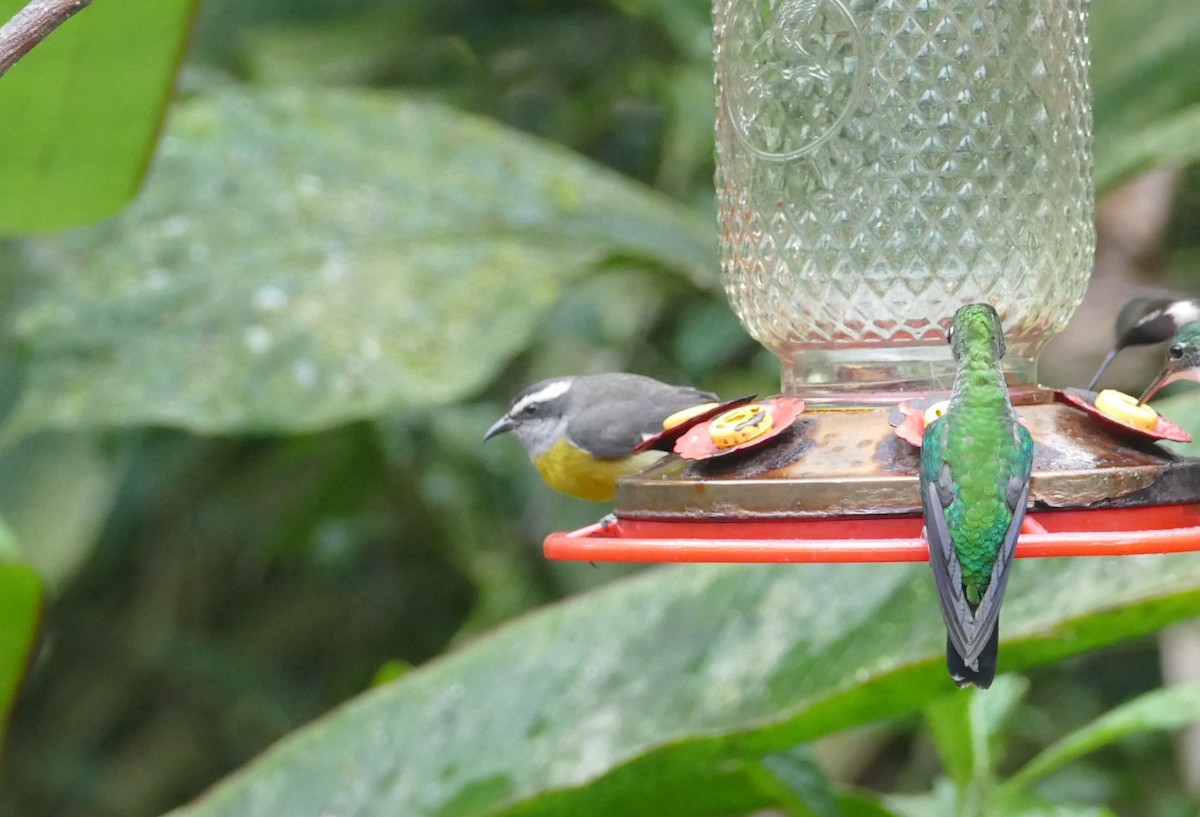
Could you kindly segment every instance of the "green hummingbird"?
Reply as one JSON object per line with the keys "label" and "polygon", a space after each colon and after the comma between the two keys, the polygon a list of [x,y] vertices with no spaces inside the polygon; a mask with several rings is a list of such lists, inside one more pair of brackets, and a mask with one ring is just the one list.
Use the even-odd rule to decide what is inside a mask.
{"label": "green hummingbird", "polygon": [[1191,380],[1200,383],[1200,321],[1186,323],[1174,337],[1168,350],[1163,369],[1138,400],[1143,403],[1164,386],[1180,380]]}
{"label": "green hummingbird", "polygon": [[920,477],[926,536],[941,612],[947,628],[947,667],[957,686],[989,687],[997,668],[999,613],[1020,528],[1026,512],[1033,458],[1033,440],[1013,411],[1000,362],[1006,350],[1000,319],[991,305],[976,303],[958,309],[947,336],[958,368],[947,410],[924,430]]}

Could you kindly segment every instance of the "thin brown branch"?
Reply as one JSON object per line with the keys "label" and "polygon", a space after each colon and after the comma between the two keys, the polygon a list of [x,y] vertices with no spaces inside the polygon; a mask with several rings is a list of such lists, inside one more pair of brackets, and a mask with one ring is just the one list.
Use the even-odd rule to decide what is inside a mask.
{"label": "thin brown branch", "polygon": [[0,28],[0,76],[4,75],[10,68],[65,21],[90,4],[93,0],[33,0]]}

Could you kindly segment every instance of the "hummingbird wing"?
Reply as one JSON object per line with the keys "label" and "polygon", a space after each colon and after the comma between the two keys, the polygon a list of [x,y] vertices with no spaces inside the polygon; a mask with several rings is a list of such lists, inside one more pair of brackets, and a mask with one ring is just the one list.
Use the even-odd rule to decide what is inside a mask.
{"label": "hummingbird wing", "polygon": [[960,566],[946,521],[944,506],[939,498],[937,483],[931,483],[926,488],[924,496],[925,512],[925,537],[928,543],[939,604],[950,642],[969,667],[973,664],[986,643],[986,635],[981,632],[976,622],[975,615],[965,596]]}
{"label": "hummingbird wing", "polygon": [[[1012,515],[992,571],[988,587],[978,605],[971,605],[966,598],[960,565],[946,518],[945,509],[956,499],[952,471],[940,452],[945,450],[944,431],[940,419],[929,426],[922,447],[923,466],[921,476],[926,538],[940,607],[951,644],[967,666],[973,668],[988,644],[997,623],[1013,555],[1028,501],[1032,443],[1023,427],[1017,426],[1017,439],[1022,450],[1006,487],[1006,503]],[[933,446],[927,454],[926,446]]]}
{"label": "hummingbird wing", "polygon": [[1026,510],[1030,487],[1028,478],[1023,479],[1016,475],[1010,478],[1007,488],[1007,502],[1014,515],[1007,530],[997,559],[994,565],[988,587],[973,613],[977,636],[980,640],[977,649],[972,649],[972,654],[963,653],[964,661],[969,664],[977,659],[987,645],[987,639],[997,623],[1010,572],[1010,567]]}
{"label": "hummingbird wing", "polygon": [[955,497],[951,471],[945,460],[946,439],[944,422],[939,418],[925,429],[921,450],[922,464],[920,473],[921,491],[925,524],[923,534],[928,544],[930,563],[933,571],[939,604],[949,639],[955,650],[962,654],[972,641],[964,625],[971,621],[972,615],[962,587],[961,569],[953,545],[945,515],[945,508],[953,502]]}
{"label": "hummingbird wing", "polygon": [[1006,504],[1012,516],[991,575],[988,587],[974,611],[975,617],[985,635],[996,625],[1010,573],[1010,567],[1021,528],[1028,506],[1033,455],[1033,440],[1027,429],[1014,416],[1013,435],[1017,448],[1006,489]]}

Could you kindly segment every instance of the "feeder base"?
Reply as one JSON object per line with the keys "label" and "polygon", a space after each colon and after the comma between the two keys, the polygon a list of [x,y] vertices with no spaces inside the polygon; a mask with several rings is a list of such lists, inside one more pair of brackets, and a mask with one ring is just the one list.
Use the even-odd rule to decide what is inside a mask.
{"label": "feeder base", "polygon": [[[894,435],[887,408],[807,411],[775,441],[761,450],[693,462],[670,456],[648,469],[618,482],[614,511],[621,520],[696,520],[799,519],[918,515],[921,509],[918,482],[920,449]],[[1115,437],[1076,409],[1050,401],[1050,392],[1041,392],[1040,401],[1016,406],[1035,441],[1031,510],[1128,508],[1200,502],[1200,459],[1180,458],[1150,441]]]}

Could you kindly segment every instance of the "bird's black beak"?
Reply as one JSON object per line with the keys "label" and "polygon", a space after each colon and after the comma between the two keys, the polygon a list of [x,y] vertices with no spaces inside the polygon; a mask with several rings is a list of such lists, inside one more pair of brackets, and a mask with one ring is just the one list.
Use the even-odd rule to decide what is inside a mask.
{"label": "bird's black beak", "polygon": [[512,430],[513,426],[511,419],[506,415],[496,422],[488,429],[483,438],[485,442],[495,436]]}
{"label": "bird's black beak", "polygon": [[1087,391],[1094,391],[1096,385],[1100,379],[1103,373],[1111,362],[1120,351],[1120,347],[1114,347],[1106,356],[1100,365],[1098,369],[1087,387]]}

